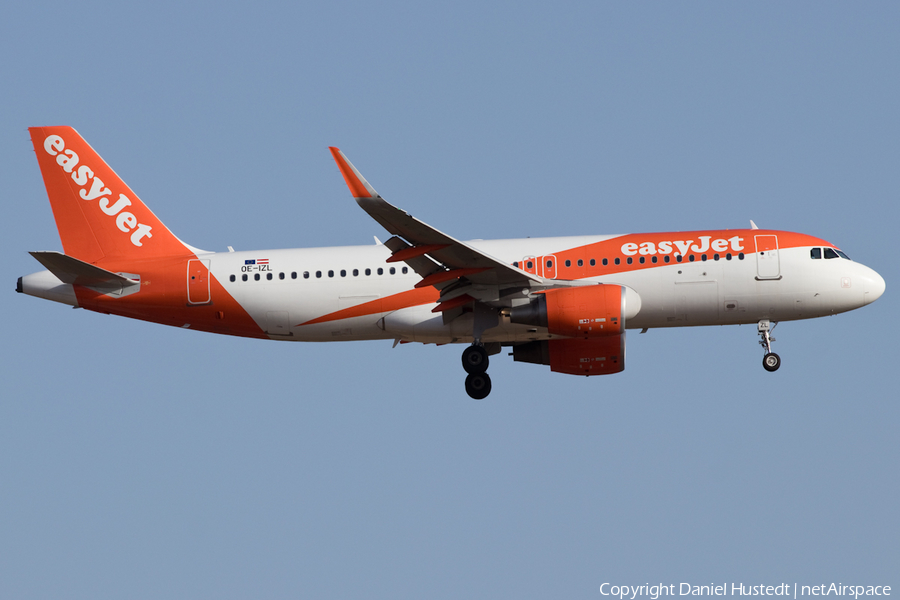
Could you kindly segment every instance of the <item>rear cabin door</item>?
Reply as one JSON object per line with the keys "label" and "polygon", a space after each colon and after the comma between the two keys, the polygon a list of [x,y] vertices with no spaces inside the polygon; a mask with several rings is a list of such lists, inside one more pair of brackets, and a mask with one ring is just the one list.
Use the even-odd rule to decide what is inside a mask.
{"label": "rear cabin door", "polygon": [[758,279],[780,279],[780,263],[778,247],[777,236],[773,235],[759,235],[755,237],[757,260]]}
{"label": "rear cabin door", "polygon": [[192,305],[201,304],[208,304],[210,301],[209,260],[193,259],[188,260],[187,278],[188,304]]}

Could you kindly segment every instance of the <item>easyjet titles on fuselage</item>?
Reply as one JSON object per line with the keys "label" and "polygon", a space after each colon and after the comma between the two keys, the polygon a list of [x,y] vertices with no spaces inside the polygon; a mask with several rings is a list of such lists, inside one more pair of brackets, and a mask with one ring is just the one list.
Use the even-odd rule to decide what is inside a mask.
{"label": "easyjet titles on fuselage", "polygon": [[729,249],[734,252],[740,252],[744,250],[742,243],[744,238],[736,236],[727,239],[721,238],[714,239],[708,235],[700,235],[698,244],[694,244],[694,240],[681,240],[637,243],[631,242],[621,245],[621,251],[625,256],[641,255],[670,254],[674,252],[681,255],[685,255],[690,251],[698,253],[706,252],[711,250],[715,252],[723,252]]}
{"label": "easyjet titles on fuselage", "polygon": [[[44,141],[43,146],[46,152],[52,156],[56,156],[56,161],[66,173],[70,173],[73,181],[83,188],[79,191],[79,195],[83,200],[92,201],[99,198],[99,206],[104,214],[114,217],[117,228],[124,233],[131,233],[130,240],[132,244],[138,247],[142,246],[141,237],[152,238],[151,226],[139,223],[135,214],[122,210],[133,203],[122,193],[114,204],[110,205],[108,196],[112,194],[100,178],[95,176],[93,169],[85,164],[78,166],[79,160],[78,154],[71,150],[65,148],[65,141],[58,135],[50,135]],[[91,183],[89,189],[87,186],[89,179]]]}

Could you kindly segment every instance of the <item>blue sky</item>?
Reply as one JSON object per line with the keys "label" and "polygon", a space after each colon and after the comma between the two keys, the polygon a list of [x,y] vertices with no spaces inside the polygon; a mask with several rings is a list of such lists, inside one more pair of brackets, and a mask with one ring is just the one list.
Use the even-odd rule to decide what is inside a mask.
{"label": "blue sky", "polygon": [[[0,596],[14,598],[462,598],[597,598],[601,584],[752,582],[900,584],[898,389],[895,244],[900,186],[900,8],[894,3],[452,3],[163,3],[148,4],[37,2],[6,7],[0,25],[0,159],[7,216],[2,222],[3,399],[0,403]],[[287,344],[213,336],[80,311],[13,293],[15,278],[41,269],[26,251],[61,249],[26,127],[63,124],[74,126],[180,238],[210,250],[368,244],[385,233],[351,199],[326,147],[338,145],[383,196],[428,223],[460,239],[744,227],[749,222],[824,237],[885,276],[888,291],[875,305],[837,317],[779,325],[774,337],[784,364],[776,374],[765,373],[752,326],[630,332],[627,370],[609,378],[575,378],[495,356],[490,369],[495,391],[482,403],[465,397],[458,348],[377,343]]]}

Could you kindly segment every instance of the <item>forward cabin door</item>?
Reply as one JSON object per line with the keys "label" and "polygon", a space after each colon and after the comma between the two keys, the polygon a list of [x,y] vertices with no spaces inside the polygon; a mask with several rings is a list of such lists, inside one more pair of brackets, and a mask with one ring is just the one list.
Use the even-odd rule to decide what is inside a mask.
{"label": "forward cabin door", "polygon": [[193,259],[188,260],[187,279],[188,305],[207,304],[210,302],[209,260]]}
{"label": "forward cabin door", "polygon": [[778,248],[777,236],[773,235],[756,235],[755,239],[757,258],[758,279],[780,279],[780,262]]}

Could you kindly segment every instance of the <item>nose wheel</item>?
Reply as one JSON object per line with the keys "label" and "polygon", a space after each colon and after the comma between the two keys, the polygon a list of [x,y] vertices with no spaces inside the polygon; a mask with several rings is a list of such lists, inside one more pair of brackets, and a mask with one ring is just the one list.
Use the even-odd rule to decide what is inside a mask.
{"label": "nose wheel", "polygon": [[462,356],[462,362],[464,370],[468,373],[465,382],[465,388],[468,395],[473,399],[480,400],[488,396],[491,390],[491,380],[489,376],[486,372],[489,364],[489,360],[487,351],[483,345],[473,344],[464,350]]}
{"label": "nose wheel", "polygon": [[773,342],[777,340],[770,335],[778,322],[773,323],[768,320],[763,320],[758,323],[758,331],[761,338],[759,344],[767,351],[763,358],[763,366],[766,371],[773,372],[779,369],[781,362],[779,355],[773,352],[771,347]]}

